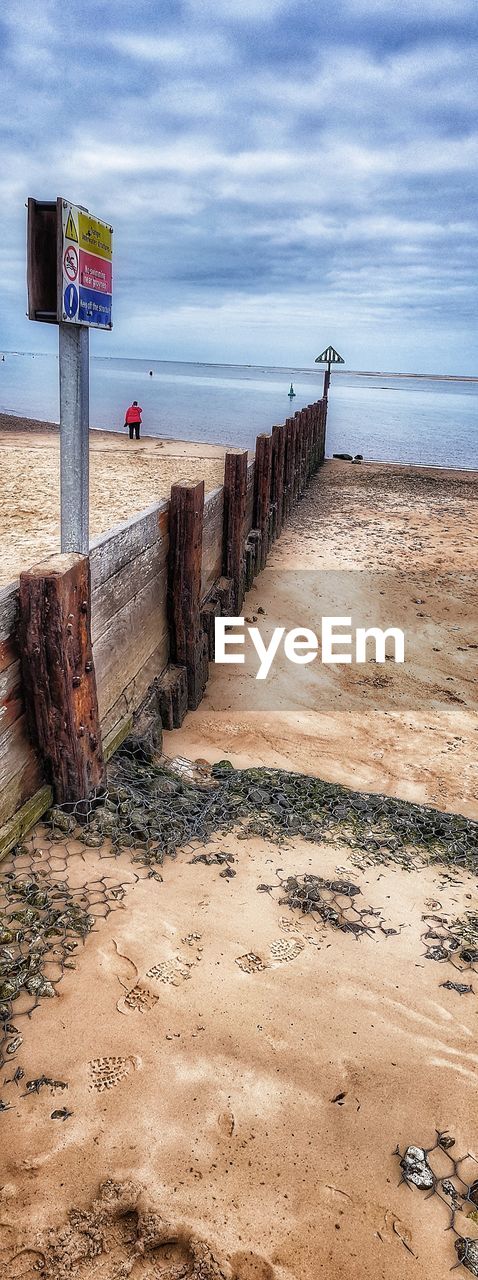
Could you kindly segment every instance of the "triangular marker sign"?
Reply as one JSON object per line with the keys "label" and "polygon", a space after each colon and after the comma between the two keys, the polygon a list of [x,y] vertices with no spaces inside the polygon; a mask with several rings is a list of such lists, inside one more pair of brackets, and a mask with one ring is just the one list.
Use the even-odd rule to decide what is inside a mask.
{"label": "triangular marker sign", "polygon": [[67,222],[65,234],[65,238],[69,239],[78,243],[78,233],[70,210]]}
{"label": "triangular marker sign", "polygon": [[320,356],[315,359],[315,363],[345,363],[345,361],[333,347],[329,346]]}

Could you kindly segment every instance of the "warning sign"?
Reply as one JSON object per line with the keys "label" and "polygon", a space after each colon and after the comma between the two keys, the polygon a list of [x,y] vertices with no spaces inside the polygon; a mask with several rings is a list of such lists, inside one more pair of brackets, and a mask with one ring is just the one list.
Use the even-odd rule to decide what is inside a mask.
{"label": "warning sign", "polygon": [[344,359],[332,346],[328,346],[315,360],[316,363],[345,363]]}
{"label": "warning sign", "polygon": [[88,214],[79,212],[79,239],[80,249],[93,253],[103,258],[111,261],[112,255],[112,232],[110,227]]}
{"label": "warning sign", "polygon": [[62,277],[59,295],[59,319],[63,322],[86,325],[90,327],[112,328],[112,227],[81,208],[62,199]]}
{"label": "warning sign", "polygon": [[66,238],[78,243],[78,234],[77,229],[70,209],[66,225],[65,234]]}

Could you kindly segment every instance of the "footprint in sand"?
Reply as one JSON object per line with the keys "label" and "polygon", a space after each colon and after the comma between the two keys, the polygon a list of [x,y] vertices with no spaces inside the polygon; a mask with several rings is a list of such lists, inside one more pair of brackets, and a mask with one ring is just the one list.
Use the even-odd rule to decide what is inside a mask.
{"label": "footprint in sand", "polygon": [[295,937],[275,939],[270,945],[268,959],[264,959],[252,951],[236,958],[236,964],[246,973],[260,972],[270,967],[274,968],[279,964],[292,961],[301,953],[305,945],[304,940],[296,935]]}
{"label": "footprint in sand", "polygon": [[270,956],[273,964],[288,962],[296,958],[304,948],[305,943],[302,938],[296,936],[288,938],[280,938],[272,942],[270,949]]}
{"label": "footprint in sand", "polygon": [[117,1056],[106,1056],[92,1060],[88,1065],[90,1080],[89,1088],[101,1092],[116,1087],[132,1070],[139,1069],[141,1065],[140,1057],[131,1056],[126,1058]]}
{"label": "footprint in sand", "polygon": [[171,984],[177,986],[182,981],[189,979],[191,976],[191,970],[194,966],[195,962],[178,955],[166,961],[161,962],[153,966],[147,971],[146,976],[160,982]]}
{"label": "footprint in sand", "polygon": [[262,971],[267,968],[266,962],[253,952],[250,952],[236,958],[236,964],[245,972],[250,974],[250,973]]}
{"label": "footprint in sand", "polygon": [[130,990],[124,998],[123,1004],[129,1009],[143,1013],[151,1010],[159,1000],[159,996],[153,992],[146,986],[139,982],[135,987]]}

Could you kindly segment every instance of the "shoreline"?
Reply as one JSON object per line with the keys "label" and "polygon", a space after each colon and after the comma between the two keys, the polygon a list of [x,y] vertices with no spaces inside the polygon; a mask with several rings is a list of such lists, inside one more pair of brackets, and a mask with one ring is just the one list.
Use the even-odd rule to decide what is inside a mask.
{"label": "shoreline", "polygon": [[[141,435],[139,445],[147,444],[164,448],[169,452],[169,447],[179,446],[179,451],[192,448],[196,457],[208,457],[222,456],[228,451],[234,451],[234,447],[241,450],[243,446],[190,440],[183,437],[170,437],[145,434]],[[446,465],[402,462],[398,460],[390,461],[371,457],[363,459],[360,465],[364,468],[368,466],[379,467],[389,470],[397,469],[410,472],[436,473],[442,476],[449,472],[454,478],[467,477],[474,480],[478,475],[478,468],[470,468],[456,467],[451,464]],[[26,433],[40,437],[43,432],[59,438],[60,428],[59,423],[0,412],[0,448],[2,443],[2,434],[11,435]],[[89,425],[90,437],[97,438],[108,441],[112,438],[127,438],[125,432],[115,429],[107,429]],[[343,460],[327,456],[326,461],[335,463]],[[248,450],[249,456],[253,458],[253,451]],[[345,463],[346,467],[352,463]]]}
{"label": "shoreline", "polygon": [[[200,368],[229,369],[244,369],[282,373],[292,372],[297,374],[318,376],[314,368],[291,365],[281,366],[270,365],[263,361],[258,364],[243,362],[238,364],[234,362],[167,359],[161,359],[151,356],[130,356],[126,355],[94,356],[90,358],[95,361],[131,361],[156,365],[176,365]],[[456,375],[451,374],[394,372],[389,370],[357,370],[352,368],[343,370],[334,368],[334,376],[375,377],[437,381],[478,383],[478,375]],[[34,352],[3,349],[3,355],[25,357],[48,356],[58,360],[57,353],[40,351]]]}

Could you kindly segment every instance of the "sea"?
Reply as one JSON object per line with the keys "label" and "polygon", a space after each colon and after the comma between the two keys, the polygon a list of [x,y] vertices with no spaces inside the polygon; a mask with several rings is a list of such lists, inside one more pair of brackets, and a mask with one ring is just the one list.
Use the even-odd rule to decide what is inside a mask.
{"label": "sea", "polygon": [[[257,435],[322,396],[323,367],[302,368],[177,362],[93,356],[90,363],[90,426],[114,432],[122,431],[126,407],[136,398],[143,410],[143,431],[146,435],[252,448]],[[341,367],[332,370],[327,431],[327,457],[337,452],[360,453],[365,459],[451,468],[478,469],[478,379],[346,370]],[[0,360],[0,412],[50,421],[59,420],[58,359],[50,354],[6,352]],[[291,382],[295,395],[289,396]]]}

